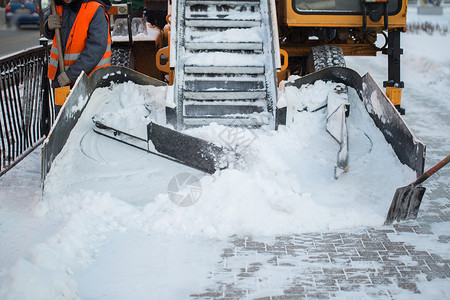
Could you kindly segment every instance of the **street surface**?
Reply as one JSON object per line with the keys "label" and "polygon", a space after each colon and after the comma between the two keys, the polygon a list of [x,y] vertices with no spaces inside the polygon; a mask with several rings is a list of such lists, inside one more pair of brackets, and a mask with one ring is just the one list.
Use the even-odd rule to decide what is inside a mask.
{"label": "street surface", "polygon": [[32,26],[17,28],[15,27],[7,28],[5,24],[0,24],[0,45],[1,43],[0,52],[0,57],[25,49],[39,45],[40,32],[38,26]]}

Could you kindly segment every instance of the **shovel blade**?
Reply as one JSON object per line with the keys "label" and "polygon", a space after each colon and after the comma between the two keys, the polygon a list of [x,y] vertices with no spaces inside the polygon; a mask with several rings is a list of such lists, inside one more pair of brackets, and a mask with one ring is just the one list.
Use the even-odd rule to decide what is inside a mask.
{"label": "shovel blade", "polygon": [[406,186],[398,188],[396,191],[390,206],[385,223],[385,225],[391,224],[395,221],[401,221],[415,219],[417,216],[422,199],[426,189],[425,187],[411,185]]}

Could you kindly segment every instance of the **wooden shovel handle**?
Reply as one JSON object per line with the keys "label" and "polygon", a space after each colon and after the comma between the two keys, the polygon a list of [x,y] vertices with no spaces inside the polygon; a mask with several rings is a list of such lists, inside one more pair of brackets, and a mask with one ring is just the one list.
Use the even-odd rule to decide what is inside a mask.
{"label": "wooden shovel handle", "polygon": [[[60,29],[58,28],[56,29],[55,30],[55,36],[54,36],[56,40],[58,53],[58,60],[60,68],[60,73],[65,72],[65,68],[63,55],[62,48],[61,40]],[[51,0],[51,2],[52,14],[57,15],[56,7],[55,4],[54,0]]]}
{"label": "wooden shovel handle", "polygon": [[417,185],[422,183],[437,171],[443,167],[450,162],[450,155],[446,155],[448,156],[427,171],[418,178],[414,183],[414,185]]}

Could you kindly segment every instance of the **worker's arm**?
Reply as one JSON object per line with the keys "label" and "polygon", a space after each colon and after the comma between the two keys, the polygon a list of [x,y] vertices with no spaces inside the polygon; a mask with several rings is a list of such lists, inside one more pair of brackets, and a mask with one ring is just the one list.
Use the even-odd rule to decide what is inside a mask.
{"label": "worker's arm", "polygon": [[77,61],[70,66],[66,72],[67,75],[72,82],[74,82],[83,70],[87,75],[94,69],[103,56],[107,48],[109,24],[104,11],[103,7],[100,6],[92,19],[88,31],[88,36],[86,42],[86,48],[81,53]]}

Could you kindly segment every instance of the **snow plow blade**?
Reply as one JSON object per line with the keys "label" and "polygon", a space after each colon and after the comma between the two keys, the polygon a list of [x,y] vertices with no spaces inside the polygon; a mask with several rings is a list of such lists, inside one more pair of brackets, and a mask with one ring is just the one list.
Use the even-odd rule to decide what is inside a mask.
{"label": "snow plow blade", "polygon": [[50,170],[53,162],[63,148],[72,130],[75,126],[78,120],[82,114],[92,94],[96,88],[107,87],[112,83],[122,83],[126,81],[132,81],[137,84],[146,85],[165,86],[165,83],[125,67],[113,66],[98,69],[89,76],[83,73],[77,80],[61,110],[47,138],[43,143],[42,152],[41,183],[43,188],[46,176]]}
{"label": "snow plow blade", "polygon": [[228,167],[228,157],[227,153],[229,153],[232,161],[236,160],[233,153],[222,147],[217,146],[204,140],[190,136],[154,123],[150,123],[147,128],[148,130],[148,138],[159,153],[163,153],[185,164],[186,165],[206,172],[212,174],[218,169],[223,169]]}
{"label": "snow plow blade", "polygon": [[419,141],[408,127],[395,107],[369,73],[361,77],[356,71],[345,67],[328,67],[318,71],[304,76],[285,85],[299,87],[306,84],[313,84],[316,80],[330,81],[338,83],[342,83],[355,89],[375,124],[383,134],[386,140],[392,147],[400,161],[415,171],[418,178],[424,172],[425,152],[425,145]]}
{"label": "snow plow blade", "polygon": [[151,122],[147,126],[147,139],[136,137],[119,130],[106,126],[99,122],[94,121],[95,125],[94,131],[98,133],[124,143],[154,154],[164,157],[187,166],[212,174],[217,170],[226,168],[228,165],[227,160],[228,156],[228,152],[225,148],[217,146],[204,140],[185,134]]}
{"label": "snow plow blade", "polygon": [[[147,127],[147,139],[136,137],[119,130],[94,121],[95,125],[94,131],[106,136],[152,153],[211,174],[218,169],[222,169],[228,166],[228,162],[236,159],[236,154],[228,151],[224,148],[192,136],[187,135],[157,124],[150,122]],[[165,83],[124,67],[112,66],[97,70],[89,77],[83,73],[78,79],[49,134],[43,145],[42,152],[42,172],[41,176],[42,186],[54,160],[62,150],[71,132],[87,105],[92,94],[96,88],[107,87],[112,83],[122,83],[128,81],[143,85],[165,86]]]}

